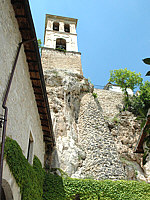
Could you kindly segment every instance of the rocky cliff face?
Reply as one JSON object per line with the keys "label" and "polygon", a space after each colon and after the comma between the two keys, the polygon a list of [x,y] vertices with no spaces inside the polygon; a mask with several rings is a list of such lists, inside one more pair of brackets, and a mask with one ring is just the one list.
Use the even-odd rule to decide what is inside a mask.
{"label": "rocky cliff face", "polygon": [[80,109],[80,102],[83,96],[87,93],[93,91],[93,86],[83,76],[78,74],[72,73],[62,70],[56,71],[58,70],[45,70],[44,75],[45,73],[45,78],[47,89],[48,96],[51,112],[53,122],[53,126],[56,142],[56,147],[53,153],[52,164],[51,168],[60,168],[66,172],[70,176],[75,173],[78,167],[79,163],[79,156],[80,148],[78,144],[78,134],[79,130],[78,125],[78,121]]}
{"label": "rocky cliff face", "polygon": [[53,123],[54,132],[56,141],[56,146],[53,152],[52,163],[51,168],[60,168],[72,177],[80,178],[111,179],[115,180],[118,179],[145,179],[141,166],[141,161],[142,157],[133,153],[137,142],[140,131],[140,126],[135,117],[131,113],[127,112],[120,113],[122,106],[122,94],[104,90],[95,90],[99,98],[94,98],[92,94],[93,90],[93,86],[81,75],[68,72],[64,70],[50,70],[46,69],[44,72]]}

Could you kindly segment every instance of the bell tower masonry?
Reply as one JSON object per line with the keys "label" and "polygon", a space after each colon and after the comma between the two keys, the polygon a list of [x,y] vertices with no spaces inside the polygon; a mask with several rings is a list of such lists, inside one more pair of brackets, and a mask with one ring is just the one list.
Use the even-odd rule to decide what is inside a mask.
{"label": "bell tower masonry", "polygon": [[44,47],[42,47],[42,49],[41,56],[43,69],[55,69],[66,70],[75,73],[84,74],[82,73],[81,58],[81,54],[82,53],[78,52],[77,37],[76,29],[77,25],[77,19],[52,15],[47,14],[46,17],[45,26]]}

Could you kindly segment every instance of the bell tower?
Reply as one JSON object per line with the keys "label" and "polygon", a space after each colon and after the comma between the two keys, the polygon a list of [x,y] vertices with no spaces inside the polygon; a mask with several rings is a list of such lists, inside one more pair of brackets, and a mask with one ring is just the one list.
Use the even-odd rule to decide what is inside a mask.
{"label": "bell tower", "polygon": [[42,56],[41,54],[43,68],[51,68],[64,70],[71,71],[71,72],[83,74],[82,72],[81,59],[81,54],[82,53],[78,52],[77,37],[76,29],[77,25],[77,19],[59,16],[47,14],[46,17],[45,26],[44,47],[42,47]]}

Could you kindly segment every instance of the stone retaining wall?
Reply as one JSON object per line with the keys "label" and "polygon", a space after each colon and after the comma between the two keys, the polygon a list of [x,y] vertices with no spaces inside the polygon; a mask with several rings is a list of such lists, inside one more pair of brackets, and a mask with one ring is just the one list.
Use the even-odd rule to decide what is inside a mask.
{"label": "stone retaining wall", "polygon": [[71,52],[65,51],[67,52],[59,51],[57,50],[44,47],[42,49],[42,56],[41,54],[42,61],[42,65],[44,69],[61,69],[76,73],[83,74],[82,72],[81,59],[81,53],[77,52]]}
{"label": "stone retaining wall", "polygon": [[82,99],[80,105],[80,110],[78,124],[79,122],[78,144],[85,155],[84,157],[79,155],[79,160],[80,164],[76,173],[72,177],[87,178],[93,178],[98,180],[103,179],[111,179],[116,180],[121,179],[125,179],[126,177],[123,167],[118,155],[114,140],[109,129],[105,120],[102,114],[102,112],[92,94],[86,94]]}

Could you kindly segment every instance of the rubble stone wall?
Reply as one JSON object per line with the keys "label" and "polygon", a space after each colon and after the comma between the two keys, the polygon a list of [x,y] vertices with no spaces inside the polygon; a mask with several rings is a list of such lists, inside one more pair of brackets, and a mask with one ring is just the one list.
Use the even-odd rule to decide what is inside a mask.
{"label": "rubble stone wall", "polygon": [[[113,138],[99,106],[99,102],[89,93],[82,98],[80,106],[80,111],[78,123],[79,127],[78,140],[78,144],[80,145],[82,152],[81,156],[79,158],[80,165],[79,166],[76,173],[75,173],[74,177],[87,178],[93,178],[98,180],[103,179],[114,179],[112,180],[126,179],[126,175],[122,164],[119,158],[117,150]],[[84,152],[84,158],[82,155]]]}
{"label": "rubble stone wall", "polygon": [[97,95],[97,98],[100,104],[101,110],[102,108],[103,115],[104,115],[106,119],[113,119],[119,112],[123,107],[123,102],[122,104],[123,97],[124,96],[120,93],[112,91],[100,89],[94,89],[94,93],[98,94]]}
{"label": "rubble stone wall", "polygon": [[64,69],[68,71],[76,73],[83,74],[82,72],[81,59],[81,53],[77,52],[58,51],[58,50],[48,48],[44,47],[42,49],[42,56],[41,54],[42,60],[42,65],[44,69],[60,69]]}

